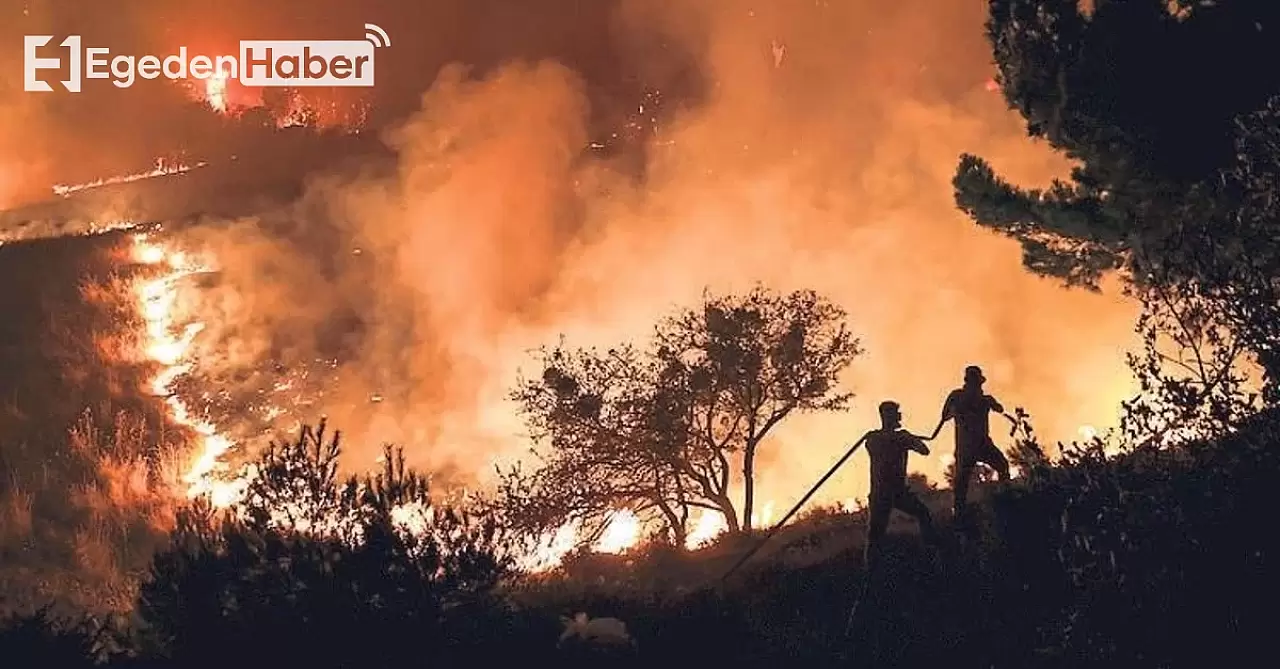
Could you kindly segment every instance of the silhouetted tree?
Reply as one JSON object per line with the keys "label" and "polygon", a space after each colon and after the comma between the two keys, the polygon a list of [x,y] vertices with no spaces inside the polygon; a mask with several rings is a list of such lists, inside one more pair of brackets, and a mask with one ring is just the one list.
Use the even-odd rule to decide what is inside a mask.
{"label": "silhouetted tree", "polygon": [[[662,323],[658,329],[657,356],[662,364],[664,388],[683,387],[693,401],[687,404],[689,439],[714,452],[740,453],[744,491],[741,527],[750,532],[754,510],[755,462],[761,443],[780,422],[795,412],[844,410],[854,395],[837,390],[839,376],[862,350],[845,324],[846,311],[812,291],[797,291],[783,296],[758,286],[743,296],[706,296],[701,310],[688,310]],[[731,529],[739,525],[730,518]]]}
{"label": "silhouetted tree", "polygon": [[[1247,415],[1248,398],[1232,398],[1233,409],[1225,409],[1222,400],[1235,389],[1217,379],[1238,372],[1242,349],[1265,370],[1263,390],[1274,401],[1280,392],[1280,291],[1280,246],[1274,201],[1280,173],[1279,116],[1280,75],[1270,70],[1244,79],[1227,75],[1280,57],[1280,44],[1269,35],[1280,19],[1280,5],[1262,0],[1217,3],[1153,0],[1095,2],[1092,12],[1075,0],[991,0],[987,27],[1005,99],[1026,119],[1028,131],[1078,162],[1068,182],[1058,181],[1045,190],[1019,188],[1001,179],[987,162],[973,155],[962,156],[955,180],[957,204],[978,222],[1022,241],[1025,264],[1035,272],[1093,287],[1107,270],[1123,270],[1148,310],[1143,335],[1184,351],[1199,347],[1201,360],[1232,361],[1225,368],[1193,372],[1201,416]],[[1149,350],[1134,364],[1147,385],[1190,391],[1184,375],[1155,372],[1150,363],[1165,356]]]}
{"label": "silhouetted tree", "polygon": [[[842,410],[852,395],[836,390],[838,376],[861,350],[843,322],[844,311],[810,291],[779,295],[759,287],[741,296],[707,296],[698,310],[685,310],[661,322],[647,349],[623,346],[604,352],[558,348],[540,354],[541,375],[522,382],[514,393],[535,439],[546,446],[540,467],[532,473],[510,472],[503,494],[511,517],[545,530],[573,519],[593,522],[596,529],[603,528],[611,511],[625,507],[668,528],[677,544],[683,545],[692,508],[722,512],[731,530],[749,526],[754,497],[755,460],[762,440],[793,411]],[[746,489],[741,517],[730,493],[735,460]]]}
{"label": "silhouetted tree", "polygon": [[356,481],[340,481],[337,474],[341,435],[336,433],[326,440],[326,424],[322,419],[315,429],[308,426],[302,427],[296,440],[290,441],[273,440],[258,457],[242,506],[246,520],[256,530],[275,528],[291,529],[338,538],[349,536],[350,524],[356,520],[352,512],[356,505]]}
{"label": "silhouetted tree", "polygon": [[569,350],[562,346],[540,353],[539,365],[543,368],[539,378],[524,380],[512,395],[520,404],[533,438],[548,447],[545,452],[534,451],[543,459],[537,470],[526,474],[517,467],[505,474],[501,491],[504,514],[516,527],[537,532],[553,529],[571,520],[583,524],[583,541],[591,541],[602,531],[615,511],[626,507],[644,520],[663,519],[679,541],[683,540],[689,506],[714,506],[716,500],[700,495],[681,474],[685,464],[664,456],[664,447],[680,440],[651,421],[657,392],[653,368],[645,354],[627,345],[602,353],[592,350]]}
{"label": "silhouetted tree", "polygon": [[1135,373],[1140,391],[1137,396],[1123,403],[1120,438],[1124,447],[1154,446],[1160,447],[1193,439],[1206,439],[1229,432],[1261,406],[1259,395],[1249,387],[1249,350],[1244,341],[1229,325],[1230,320],[1222,312],[1224,302],[1199,295],[1194,285],[1185,283],[1173,285],[1150,285],[1141,289],[1143,307],[1135,328],[1142,341],[1142,349],[1127,354],[1130,369]]}
{"label": "silhouetted tree", "polygon": [[1242,80],[1227,75],[1280,57],[1280,46],[1268,33],[1280,16],[1280,5],[1262,0],[1210,4],[1188,0],[1098,1],[1091,13],[1078,0],[990,0],[987,31],[999,73],[997,79],[1010,106],[1026,119],[1028,133],[1081,162],[1068,182],[1057,182],[1048,191],[1020,189],[1000,179],[982,158],[964,155],[956,179],[958,204],[980,222],[1022,240],[1029,268],[1084,283],[1098,279],[1099,272],[1124,265],[1128,252],[1165,239],[1186,190],[1212,180],[1235,163],[1236,120],[1260,109],[1280,90],[1280,74],[1268,70]]}

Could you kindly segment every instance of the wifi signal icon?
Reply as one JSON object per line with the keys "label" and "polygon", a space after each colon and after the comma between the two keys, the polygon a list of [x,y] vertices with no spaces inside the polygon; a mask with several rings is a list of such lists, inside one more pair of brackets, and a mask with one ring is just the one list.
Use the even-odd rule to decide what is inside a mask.
{"label": "wifi signal icon", "polygon": [[366,31],[365,36],[366,40],[373,44],[374,48],[382,48],[391,46],[391,41],[387,31],[376,25],[366,23],[364,27]]}

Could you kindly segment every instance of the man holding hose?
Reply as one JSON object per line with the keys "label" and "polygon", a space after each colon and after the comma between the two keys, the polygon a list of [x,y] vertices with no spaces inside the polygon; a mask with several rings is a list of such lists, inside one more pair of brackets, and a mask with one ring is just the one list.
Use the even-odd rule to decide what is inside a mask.
{"label": "man holding hose", "polygon": [[907,470],[908,454],[913,451],[927,456],[930,452],[923,439],[902,428],[902,415],[899,405],[892,401],[885,401],[878,406],[882,425],[879,429],[868,432],[858,443],[864,443],[869,456],[871,468],[867,535],[864,558],[869,562],[875,549],[886,532],[892,510],[897,509],[915,518],[919,524],[922,538],[931,544],[937,539],[928,507],[907,488]]}
{"label": "man holding hose", "polygon": [[864,558],[869,563],[879,542],[886,532],[892,510],[896,508],[916,518],[920,526],[922,538],[929,543],[936,543],[938,538],[928,507],[907,488],[907,468],[908,454],[912,451],[925,455],[930,454],[924,439],[902,429],[902,416],[898,402],[884,401],[878,406],[882,427],[865,433],[845,454],[770,531],[763,539],[741,557],[722,577],[722,582],[730,577],[798,512],[801,508],[862,446],[866,446],[871,463],[871,487],[868,512],[868,527]]}
{"label": "man holding hose", "polygon": [[964,518],[967,507],[967,492],[975,468],[980,462],[994,468],[1003,483],[1010,479],[1010,464],[991,438],[989,419],[990,413],[995,412],[1004,415],[1004,408],[995,398],[984,392],[983,385],[986,380],[980,367],[972,365],[966,368],[963,387],[953,390],[946,398],[939,423],[929,439],[936,437],[948,420],[955,419],[955,475],[953,483],[954,513],[955,518]]}

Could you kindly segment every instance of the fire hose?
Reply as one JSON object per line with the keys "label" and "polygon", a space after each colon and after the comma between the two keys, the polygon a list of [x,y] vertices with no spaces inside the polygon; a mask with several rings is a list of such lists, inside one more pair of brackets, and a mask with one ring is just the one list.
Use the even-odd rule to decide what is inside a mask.
{"label": "fire hose", "polygon": [[765,545],[803,506],[846,462],[866,440],[866,435],[852,446],[848,450],[830,469],[773,528],[727,571],[721,579],[722,584]]}
{"label": "fire hose", "polygon": [[[778,533],[781,529],[855,453],[867,439],[868,433],[852,446],[848,450],[811,488],[788,512],[780,521],[776,524],[721,577],[722,584],[748,561],[772,538]],[[1002,411],[1001,415],[1012,422],[1010,437],[1015,434],[1021,422],[1016,418]],[[931,439],[938,434],[937,429]]]}

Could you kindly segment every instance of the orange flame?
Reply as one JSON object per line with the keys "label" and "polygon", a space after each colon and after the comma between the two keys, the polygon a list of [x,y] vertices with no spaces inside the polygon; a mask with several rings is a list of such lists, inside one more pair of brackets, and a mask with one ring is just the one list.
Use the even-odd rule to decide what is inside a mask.
{"label": "orange flame", "polygon": [[[195,455],[181,479],[187,498],[206,498],[216,509],[232,508],[242,500],[250,476],[246,473],[229,478],[224,458],[236,444],[210,422],[199,418],[173,390],[174,383],[193,368],[193,344],[206,325],[198,320],[185,318],[178,282],[187,277],[215,270],[210,264],[152,239],[149,232],[133,234],[132,256],[135,262],[161,269],[159,275],[139,281],[135,286],[137,305],[145,325],[143,355],[161,368],[148,384],[151,394],[163,398],[172,421],[189,429],[196,434]],[[582,544],[581,528],[578,523],[570,522],[543,537],[516,559],[518,565],[526,571],[541,572],[557,568],[568,553]],[[603,532],[589,548],[598,553],[621,554],[634,548],[641,542],[644,525],[632,511],[620,510],[611,515]],[[719,512],[705,511],[697,518],[687,537],[686,548],[693,550],[706,546],[727,529],[725,518]],[[407,532],[429,533],[430,520],[423,509],[396,509],[395,519]],[[767,525],[773,517],[773,502],[767,502],[755,516],[756,524]]]}
{"label": "orange flame", "polygon": [[138,306],[145,323],[145,356],[160,366],[161,370],[151,381],[150,390],[153,395],[164,398],[172,421],[192,430],[197,436],[195,460],[183,477],[189,498],[207,497],[216,508],[225,508],[235,503],[243,493],[245,480],[223,481],[216,476],[225,468],[221,459],[235,444],[229,439],[218,433],[215,426],[192,415],[189,407],[172,390],[173,383],[191,368],[189,356],[194,338],[205,328],[203,323],[191,322],[179,327],[177,281],[191,275],[211,271],[210,267],[193,261],[188,254],[172,251],[164,246],[151,241],[148,233],[134,234],[133,256],[138,263],[155,266],[165,265],[167,270],[157,278],[142,281],[135,287]]}
{"label": "orange flame", "polygon": [[207,102],[211,108],[220,113],[226,113],[229,107],[227,84],[228,74],[225,69],[221,69],[216,73],[207,79],[205,87],[205,97]]}
{"label": "orange flame", "polygon": [[[67,197],[76,192],[117,184],[130,183],[147,179],[185,173],[191,170],[193,166],[182,163],[169,162],[162,159],[157,159],[155,168],[147,171],[102,179],[73,185],[57,184],[53,186],[54,193],[62,197]],[[196,163],[193,168],[200,168],[206,166],[205,162]]]}

